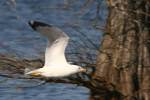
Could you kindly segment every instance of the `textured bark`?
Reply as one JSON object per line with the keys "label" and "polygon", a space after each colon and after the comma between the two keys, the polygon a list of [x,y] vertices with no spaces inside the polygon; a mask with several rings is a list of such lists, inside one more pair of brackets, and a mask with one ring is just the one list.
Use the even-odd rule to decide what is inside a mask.
{"label": "textured bark", "polygon": [[[109,13],[106,29],[107,32],[104,35],[103,40],[101,44],[100,52],[97,58],[97,64],[96,71],[93,77],[93,81],[96,81],[95,86],[97,88],[101,88],[99,85],[101,80],[105,81],[106,87],[113,97],[109,98],[111,100],[121,99],[128,100],[150,100],[150,41],[150,14],[149,16],[150,10],[150,2],[145,0],[107,0],[108,5]],[[104,95],[103,98],[104,100],[109,95]],[[116,96],[120,95],[120,97],[119,98]],[[103,97],[98,98],[101,100],[102,98]]]}

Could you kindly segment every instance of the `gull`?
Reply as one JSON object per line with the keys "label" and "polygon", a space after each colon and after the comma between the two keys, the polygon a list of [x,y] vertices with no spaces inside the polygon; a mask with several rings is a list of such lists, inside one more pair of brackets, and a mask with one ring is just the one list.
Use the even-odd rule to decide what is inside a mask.
{"label": "gull", "polygon": [[38,69],[32,70],[34,71],[30,71],[24,74],[34,76],[52,77],[64,77],[77,73],[82,72],[86,72],[86,69],[81,67],[81,66],[70,64],[72,63],[67,62],[65,55],[65,49],[67,46],[69,40],[69,36],[59,28],[52,25],[47,24],[39,21],[29,21],[28,23],[32,28],[34,30],[40,33],[48,39],[48,42],[45,53],[45,63],[43,67]]}

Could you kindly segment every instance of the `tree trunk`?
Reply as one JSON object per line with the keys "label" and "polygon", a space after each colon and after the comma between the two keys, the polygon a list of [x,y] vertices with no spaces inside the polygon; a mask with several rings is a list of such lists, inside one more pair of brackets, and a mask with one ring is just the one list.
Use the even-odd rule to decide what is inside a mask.
{"label": "tree trunk", "polygon": [[[107,0],[109,12],[106,28],[107,32],[104,35],[103,40],[101,44],[100,52],[97,58],[97,64],[96,71],[93,77],[93,83],[95,83],[95,87],[100,89],[101,87],[100,83],[101,81],[105,82],[106,86],[106,87],[111,95],[110,100],[123,100],[150,100],[150,1],[146,0]],[[104,95],[102,99],[108,99],[108,95]],[[101,100],[102,96],[97,100]]]}

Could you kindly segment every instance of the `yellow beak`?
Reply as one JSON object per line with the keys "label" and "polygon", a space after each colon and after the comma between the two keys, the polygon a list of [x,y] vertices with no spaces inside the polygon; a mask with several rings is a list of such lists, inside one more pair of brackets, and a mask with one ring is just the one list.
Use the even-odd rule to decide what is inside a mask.
{"label": "yellow beak", "polygon": [[86,72],[87,70],[88,69],[82,68],[80,68],[80,72]]}

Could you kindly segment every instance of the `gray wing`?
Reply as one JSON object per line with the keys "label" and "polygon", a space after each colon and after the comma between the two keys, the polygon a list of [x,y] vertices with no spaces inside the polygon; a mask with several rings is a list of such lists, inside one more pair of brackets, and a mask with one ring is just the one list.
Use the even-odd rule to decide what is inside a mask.
{"label": "gray wing", "polygon": [[43,35],[48,38],[48,44],[46,48],[45,57],[45,66],[44,64],[45,68],[47,65],[47,67],[53,65],[57,65],[55,64],[59,65],[66,64],[67,62],[65,56],[65,49],[68,43],[69,37],[60,29],[51,25],[46,24],[41,22],[35,21],[30,21],[29,24],[33,29],[37,31]]}

